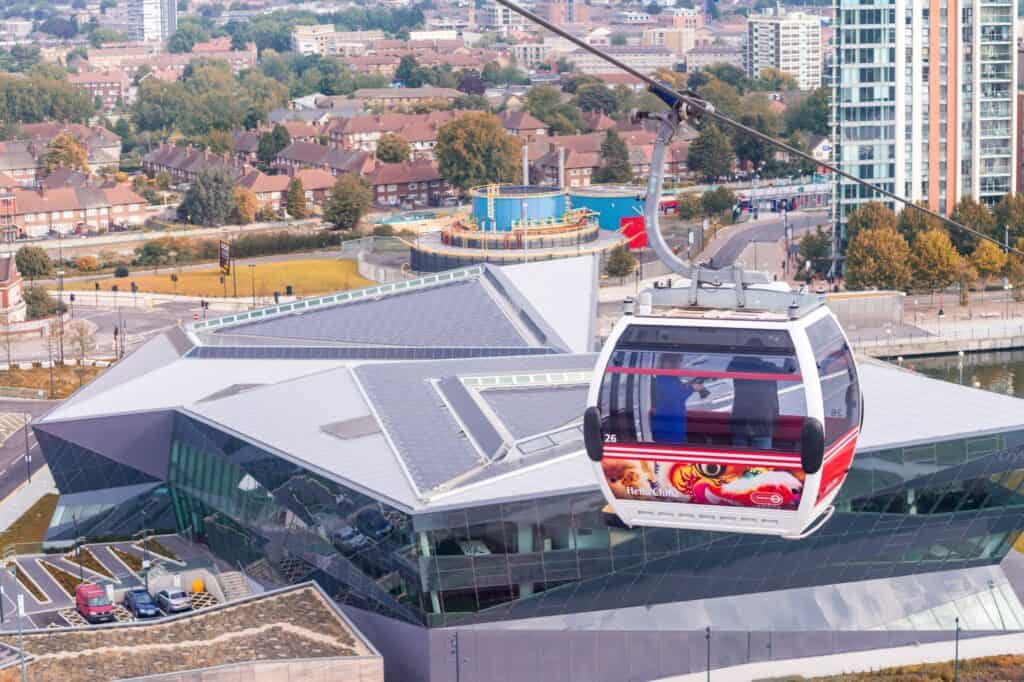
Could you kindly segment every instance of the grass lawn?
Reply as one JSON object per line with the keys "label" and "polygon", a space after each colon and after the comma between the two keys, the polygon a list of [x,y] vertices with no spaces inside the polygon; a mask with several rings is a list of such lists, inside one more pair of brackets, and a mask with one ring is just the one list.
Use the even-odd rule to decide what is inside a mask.
{"label": "grass lawn", "polygon": [[[953,661],[943,663],[902,666],[865,673],[849,673],[835,676],[819,677],[788,677],[770,678],[759,682],[950,682],[953,678]],[[962,682],[989,682],[1024,679],[1024,655],[1004,655],[967,660],[961,660],[959,664],[958,679]]]}
{"label": "grass lawn", "polygon": [[[58,366],[53,369],[53,377],[55,398],[66,398],[81,386],[95,378],[105,368],[85,367]],[[5,371],[0,371],[0,386],[36,389],[40,389],[50,392],[50,369],[35,367],[30,369],[12,369]]]}
{"label": "grass lawn", "polygon": [[[220,271],[215,267],[199,270],[179,271],[177,286],[170,278],[171,270],[163,267],[157,276],[150,270],[135,270],[128,278],[98,280],[102,290],[108,291],[114,283],[120,291],[130,291],[131,282],[136,282],[140,292],[214,297],[233,296],[236,277],[238,298],[252,297],[253,279],[257,296],[270,296],[276,291],[284,296],[287,285],[292,285],[294,295],[304,296],[369,286],[374,283],[358,275],[356,261],[325,258],[259,263],[252,269],[246,265],[238,266],[235,272],[225,278],[225,285],[220,284]],[[66,283],[65,288],[92,291],[96,280]]]}
{"label": "grass lawn", "polygon": [[80,551],[74,550],[64,555],[64,559],[73,564],[78,564],[80,559],[83,567],[113,580],[114,576],[110,572],[95,556],[88,547],[81,547]]}
{"label": "grass lawn", "polygon": [[133,571],[137,573],[142,570],[143,564],[142,558],[132,553],[123,550],[117,547],[111,546],[110,549],[115,555]]}
{"label": "grass lawn", "polygon": [[139,542],[138,547],[144,547],[147,551],[165,558],[177,561],[179,560],[176,554],[156,539],[151,537],[147,539],[145,543]]}
{"label": "grass lawn", "polygon": [[54,494],[49,494],[43,496],[20,517],[12,523],[8,529],[0,534],[0,547],[6,547],[16,544],[23,545],[28,544],[37,545],[41,543],[57,505],[58,495]]}
{"label": "grass lawn", "polygon": [[[67,594],[69,597],[74,598],[76,589],[78,585],[82,584],[78,575],[70,573],[55,565],[45,560],[38,561],[42,566]],[[89,579],[83,582],[90,583]]]}

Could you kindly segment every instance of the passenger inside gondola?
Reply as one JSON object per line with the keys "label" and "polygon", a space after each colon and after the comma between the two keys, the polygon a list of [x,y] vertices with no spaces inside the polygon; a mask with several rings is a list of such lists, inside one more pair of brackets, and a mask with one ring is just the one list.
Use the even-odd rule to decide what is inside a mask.
{"label": "passenger inside gondola", "polygon": [[[733,378],[734,393],[730,427],[733,445],[763,450],[771,449],[776,425],[780,414],[778,381],[762,379]],[[765,361],[758,355],[737,355],[728,366],[727,371],[742,374],[776,374],[779,370],[777,365]],[[759,353],[765,346],[760,339],[755,337],[750,340],[749,345],[752,352]]]}
{"label": "passenger inside gondola", "polygon": [[[702,380],[698,378],[688,382],[678,376],[666,375],[656,375],[654,379],[654,399],[651,414],[651,429],[654,441],[658,443],[686,443],[686,424],[687,402],[694,393],[707,394]],[[673,353],[659,353],[659,368],[671,370],[682,368],[682,355]]]}

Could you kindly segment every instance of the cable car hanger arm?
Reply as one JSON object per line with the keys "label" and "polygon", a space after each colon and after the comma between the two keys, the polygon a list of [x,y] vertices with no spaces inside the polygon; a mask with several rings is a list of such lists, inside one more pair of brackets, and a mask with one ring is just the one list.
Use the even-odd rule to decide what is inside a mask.
{"label": "cable car hanger arm", "polygon": [[[916,210],[951,227],[992,243],[1018,256],[1024,256],[1024,252],[976,229],[957,222],[937,212],[849,173],[832,164],[818,160],[809,153],[805,152],[741,123],[718,111],[709,103],[689,91],[682,93],[610,55],[510,0],[494,0],[500,4],[561,37],[647,84],[650,92],[666,103],[672,111],[679,112],[680,121],[684,119],[693,122],[706,117],[732,129],[754,137],[792,155],[813,163],[833,173],[903,205]],[[742,276],[742,281],[750,284],[749,272]],[[656,159],[652,158],[651,171],[653,177]],[[685,263],[679,259],[669,251],[674,261]],[[659,231],[658,238],[664,244]],[[656,248],[656,253],[661,257],[660,251]],[[648,192],[653,183],[649,182]],[[665,156],[662,149],[661,160]],[[685,264],[687,270],[692,266]]]}

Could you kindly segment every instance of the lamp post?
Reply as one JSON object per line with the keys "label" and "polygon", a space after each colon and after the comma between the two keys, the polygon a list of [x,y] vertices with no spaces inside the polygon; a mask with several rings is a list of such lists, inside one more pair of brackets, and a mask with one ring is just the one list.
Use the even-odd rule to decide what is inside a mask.
{"label": "lamp post", "polygon": [[254,309],[256,306],[255,279],[255,267],[256,267],[254,263],[250,263],[248,266],[250,271],[251,277],[251,281],[252,303]]}
{"label": "lamp post", "polygon": [[[25,451],[25,456],[27,471],[27,482],[31,484],[31,454],[29,440],[29,423],[31,419],[31,415],[25,412],[24,417]],[[52,384],[51,386],[51,393],[52,391]]]}
{"label": "lamp post", "polygon": [[63,321],[63,296],[64,268],[57,269],[58,283],[58,304],[57,309],[58,331],[58,355],[59,361],[63,366],[64,362],[63,336],[64,334]]}
{"label": "lamp post", "polygon": [[958,663],[959,641],[960,626],[959,625],[959,617],[955,617],[955,644],[954,661],[953,682],[958,682]]}
{"label": "lamp post", "polygon": [[85,538],[79,535],[79,528],[76,514],[72,517],[73,521],[73,525],[76,537],[75,543],[76,545],[76,555],[78,560],[80,577],[80,584],[84,584],[84,575],[81,549]]}

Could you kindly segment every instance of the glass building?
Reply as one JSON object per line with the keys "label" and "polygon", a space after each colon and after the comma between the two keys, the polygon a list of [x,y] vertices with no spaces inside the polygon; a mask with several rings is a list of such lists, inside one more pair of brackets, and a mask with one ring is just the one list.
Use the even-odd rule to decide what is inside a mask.
{"label": "glass building", "polygon": [[[811,538],[798,542],[760,536],[624,527],[608,513],[583,448],[580,421],[592,364],[594,261],[578,259],[501,268],[482,266],[367,291],[289,304],[192,325],[153,339],[33,427],[62,495],[46,540],[55,546],[75,539],[71,518],[89,537],[126,537],[146,524],[192,537],[268,586],[315,579],[343,605],[423,628],[561,621],[569,627],[598,628],[613,614],[649,629],[684,627],[688,603],[823,586],[997,567],[1024,529],[1024,416],[1016,399],[940,382],[881,364],[863,363],[861,373],[867,413],[857,457],[831,520]],[[897,614],[862,616],[856,625],[866,629],[913,617],[909,605]],[[564,283],[560,296],[538,296],[551,281]]]}

